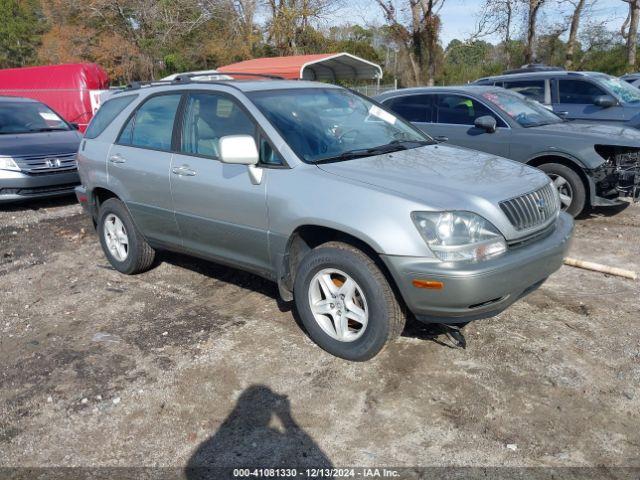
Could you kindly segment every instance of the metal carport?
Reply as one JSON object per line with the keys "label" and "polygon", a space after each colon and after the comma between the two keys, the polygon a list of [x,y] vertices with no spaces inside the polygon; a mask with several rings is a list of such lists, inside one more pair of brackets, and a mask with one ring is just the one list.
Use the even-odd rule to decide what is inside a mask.
{"label": "metal carport", "polygon": [[269,57],[252,59],[224,66],[216,69],[221,72],[246,73],[276,75],[288,79],[297,79],[327,81],[334,82],[338,80],[379,80],[382,76],[382,70],[379,65],[359,57],[343,52],[344,53],[304,55],[281,57]]}

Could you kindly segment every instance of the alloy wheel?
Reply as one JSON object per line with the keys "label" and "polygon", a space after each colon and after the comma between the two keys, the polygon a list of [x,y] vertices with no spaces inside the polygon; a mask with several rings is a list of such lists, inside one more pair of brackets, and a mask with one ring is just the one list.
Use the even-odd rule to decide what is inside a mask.
{"label": "alloy wheel", "polygon": [[129,239],[124,225],[120,218],[111,212],[105,219],[104,224],[104,234],[105,242],[110,253],[117,261],[122,262],[126,260],[129,252]]}
{"label": "alloy wheel", "polygon": [[572,203],[573,199],[573,190],[568,180],[561,176],[557,174],[548,174],[558,192],[561,204],[562,211],[566,211]]}
{"label": "alloy wheel", "polygon": [[362,336],[367,326],[369,315],[367,303],[362,289],[352,277],[338,269],[329,268],[322,270],[315,274],[309,285],[309,304],[315,320],[325,333],[334,339],[343,342],[353,342]]}

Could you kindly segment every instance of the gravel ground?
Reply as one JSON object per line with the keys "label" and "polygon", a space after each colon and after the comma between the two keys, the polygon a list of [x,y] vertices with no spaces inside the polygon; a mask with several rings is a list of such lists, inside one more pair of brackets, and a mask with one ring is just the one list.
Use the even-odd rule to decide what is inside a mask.
{"label": "gravel ground", "polygon": [[[472,323],[465,328],[467,349],[456,348],[441,329],[410,323],[401,338],[372,361],[359,364],[345,362],[321,351],[302,332],[289,305],[278,301],[276,286],[252,275],[181,256],[164,254],[157,268],[140,276],[126,277],[111,269],[103,256],[91,223],[71,198],[0,209],[0,466],[180,466],[208,464],[278,466],[304,465],[327,466],[617,466],[640,467],[640,343],[638,331],[639,283],[564,266],[540,289],[495,318]],[[640,204],[613,213],[603,209],[578,221],[571,256],[640,271]]]}

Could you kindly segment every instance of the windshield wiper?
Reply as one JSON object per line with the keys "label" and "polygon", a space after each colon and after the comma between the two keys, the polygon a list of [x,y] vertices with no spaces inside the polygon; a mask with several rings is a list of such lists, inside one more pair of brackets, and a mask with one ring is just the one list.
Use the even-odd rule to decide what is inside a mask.
{"label": "windshield wiper", "polygon": [[59,131],[67,131],[68,129],[60,127],[45,127],[43,128],[35,129],[31,129],[30,132],[40,132]]}
{"label": "windshield wiper", "polygon": [[342,154],[318,160],[315,162],[316,164],[336,162],[341,161],[371,156],[380,155],[387,153],[391,153],[396,151],[405,150],[431,144],[431,142],[424,140],[408,140],[404,141],[398,140],[394,140],[386,144],[366,149],[356,149],[343,152]]}

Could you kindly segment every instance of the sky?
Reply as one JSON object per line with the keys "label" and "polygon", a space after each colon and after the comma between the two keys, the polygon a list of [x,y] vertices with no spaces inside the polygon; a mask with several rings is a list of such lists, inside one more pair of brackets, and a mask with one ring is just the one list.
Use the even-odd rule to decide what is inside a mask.
{"label": "sky", "polygon": [[[453,38],[466,39],[473,31],[484,0],[445,0],[445,4],[440,13],[442,21],[441,42],[445,47]],[[374,0],[349,0],[350,6],[344,8],[337,12],[333,21],[337,24],[351,23],[370,24],[381,24],[383,20],[381,9]],[[618,30],[627,16],[628,4],[621,0],[598,0],[593,13],[594,18],[600,20],[606,20],[610,28]],[[562,6],[562,2],[557,0],[548,0],[548,4],[543,11],[543,22],[558,23],[562,21],[567,8]],[[498,39],[488,37],[487,41],[494,42]]]}

